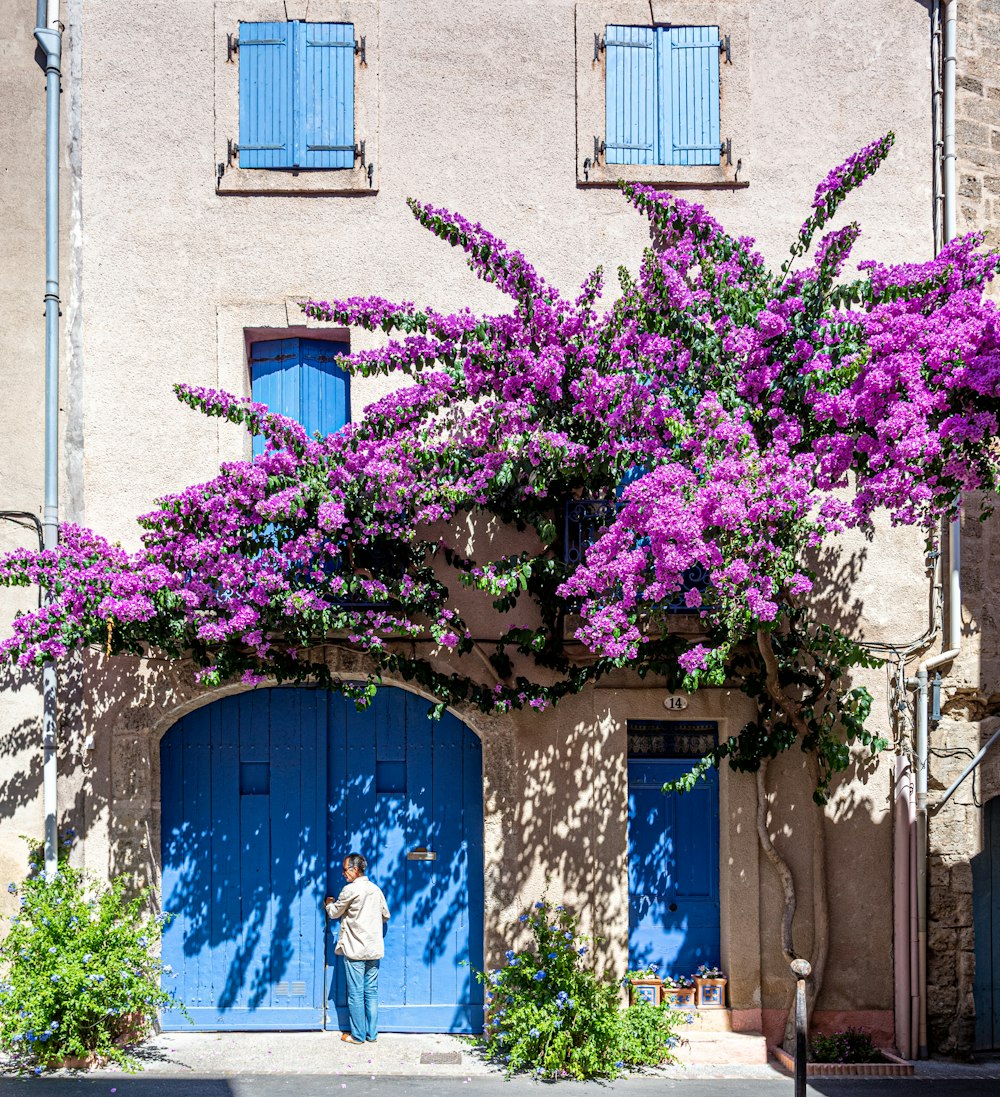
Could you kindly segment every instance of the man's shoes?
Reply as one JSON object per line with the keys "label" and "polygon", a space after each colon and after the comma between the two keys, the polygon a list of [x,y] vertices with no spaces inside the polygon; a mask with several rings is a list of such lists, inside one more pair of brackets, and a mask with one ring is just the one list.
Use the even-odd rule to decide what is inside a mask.
{"label": "man's shoes", "polygon": [[362,1044],[366,1041],[356,1040],[350,1032],[344,1032],[341,1036],[342,1042],[358,1045]]}
{"label": "man's shoes", "polygon": [[369,1037],[371,1038],[367,1038],[367,1042],[370,1043],[376,1043],[377,1041],[377,1037]]}

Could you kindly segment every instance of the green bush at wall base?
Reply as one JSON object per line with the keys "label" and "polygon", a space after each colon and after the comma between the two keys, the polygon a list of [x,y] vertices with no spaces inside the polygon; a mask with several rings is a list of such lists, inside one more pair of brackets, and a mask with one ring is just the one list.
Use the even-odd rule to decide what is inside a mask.
{"label": "green bush at wall base", "polygon": [[619,981],[597,975],[583,964],[589,939],[576,933],[576,919],[562,908],[541,901],[519,919],[533,932],[534,948],[506,951],[506,966],[476,974],[486,986],[486,1024],[483,1038],[488,1058],[503,1064],[508,1074],[527,1071],[542,1079],[613,1077],[628,1069],[674,1061],[672,1050],[678,1042],[677,1030],[683,1019],[675,1010],[641,1001],[623,1010]]}
{"label": "green bush at wall base", "polygon": [[880,1061],[882,1057],[872,1040],[870,1033],[863,1029],[851,1027],[828,1036],[815,1036],[811,1045],[811,1057],[813,1061],[824,1063],[867,1063]]}
{"label": "green bush at wall base", "polygon": [[30,875],[19,885],[11,883],[7,890],[19,896],[20,906],[0,947],[0,1045],[19,1067],[39,1072],[64,1060],[97,1057],[134,1070],[139,1062],[122,1046],[146,1035],[160,1007],[178,1005],[170,992],[160,988],[161,972],[169,976],[157,958],[163,919],[151,915],[149,888],[128,897],[123,877],[102,885],[68,864],[65,842],[57,872],[50,881],[42,872],[40,843],[32,843]]}

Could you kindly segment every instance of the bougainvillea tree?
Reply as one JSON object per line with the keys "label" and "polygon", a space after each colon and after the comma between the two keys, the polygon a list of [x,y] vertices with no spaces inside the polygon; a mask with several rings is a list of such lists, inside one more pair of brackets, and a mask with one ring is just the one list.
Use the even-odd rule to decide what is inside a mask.
{"label": "bougainvillea tree", "polygon": [[[760,772],[767,759],[798,743],[808,752],[821,802],[854,741],[884,747],[865,727],[871,697],[849,681],[850,668],[873,661],[858,643],[817,618],[809,604],[819,546],[847,528],[869,528],[878,515],[932,532],[969,489],[996,489],[999,362],[996,308],[982,294],[998,263],[975,234],[956,240],[923,264],[858,263],[854,278],[842,279],[860,230],[854,223],[824,233],[846,196],[877,168],[892,146],[891,133],[855,154],[823,180],[783,267],[769,271],[749,238],[733,238],[702,207],[639,184],[623,184],[624,196],[650,224],[652,241],[636,274],[620,269],[617,299],[602,309],[603,272],[596,270],[572,298],[545,281],[522,254],[457,214],[410,201],[412,213],[433,235],[465,252],[470,268],[509,300],[496,315],[451,314],[374,297],[304,304],[310,318],[384,333],[383,345],[342,359],[351,374],[399,376],[395,390],[329,438],[308,437],[301,426],[239,396],[178,385],[178,397],[196,409],[242,424],[267,440],[261,458],[224,465],[215,479],[167,497],[142,519],[143,547],[130,553],[88,530],[64,525],[57,550],[13,553],[0,561],[0,583],[42,585],[50,600],[19,618],[0,652],[25,663],[60,656],[83,644],[139,655],[153,648],[194,659],[205,682],[312,680],[368,701],[385,674],[413,682],[443,706],[474,704],[487,713],[549,706],[619,668],[664,676],[675,688],[735,684],[757,699],[759,717],[703,762]],[[337,681],[313,651],[332,641],[366,653],[375,669],[367,682]],[[595,529],[569,554],[564,508],[584,499],[603,503]],[[467,624],[468,606],[492,601],[496,627],[485,642]],[[701,622],[697,642],[669,626],[677,600]],[[508,530],[502,554],[468,530]]]}

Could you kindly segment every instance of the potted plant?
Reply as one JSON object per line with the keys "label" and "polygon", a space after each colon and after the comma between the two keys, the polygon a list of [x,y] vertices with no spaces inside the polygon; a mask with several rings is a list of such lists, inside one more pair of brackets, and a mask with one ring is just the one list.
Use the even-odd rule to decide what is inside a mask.
{"label": "potted plant", "polygon": [[688,976],[678,976],[664,978],[662,992],[662,1000],[672,1008],[677,1009],[694,1010],[696,1007],[694,979]]}
{"label": "potted plant", "polygon": [[644,1000],[655,1006],[659,1006],[663,1000],[663,982],[657,974],[657,965],[652,965],[647,968],[627,971],[623,981],[628,989],[630,1006],[640,1000]]}
{"label": "potted plant", "polygon": [[723,972],[718,968],[713,966],[701,965],[697,970],[693,979],[697,992],[697,1009],[720,1009],[725,1008],[726,1000],[725,989],[727,980]]}

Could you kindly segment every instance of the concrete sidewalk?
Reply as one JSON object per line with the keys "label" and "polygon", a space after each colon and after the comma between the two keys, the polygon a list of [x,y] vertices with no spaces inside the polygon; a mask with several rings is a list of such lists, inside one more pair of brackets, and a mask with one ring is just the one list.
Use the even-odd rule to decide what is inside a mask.
{"label": "concrete sidewalk", "polygon": [[[177,1032],[161,1034],[146,1041],[136,1052],[142,1064],[141,1077],[235,1078],[249,1076],[324,1076],[332,1080],[417,1077],[451,1079],[460,1082],[503,1078],[502,1070],[486,1061],[470,1039],[442,1034],[382,1034],[376,1044],[354,1045],[342,1043],[339,1032]],[[644,1073],[660,1078],[771,1079],[781,1077],[776,1069],[761,1061],[714,1063],[706,1056],[691,1056],[691,1048],[681,1051],[688,1064]],[[86,1072],[88,1077],[121,1077],[119,1069],[108,1067]],[[66,1076],[67,1071],[46,1071],[46,1075]]]}
{"label": "concrete sidewalk", "polygon": [[[175,1083],[182,1079],[229,1079],[284,1076],[288,1080],[324,1077],[331,1081],[436,1078],[459,1085],[502,1080],[503,1072],[494,1065],[487,1064],[470,1040],[443,1034],[382,1034],[376,1044],[354,1045],[342,1043],[339,1032],[172,1032],[150,1038],[138,1050],[143,1072],[131,1077]],[[775,1066],[759,1062],[711,1062],[687,1049],[686,1065],[646,1071],[632,1080],[660,1078],[661,1082],[698,1079],[774,1083],[790,1078]],[[990,1080],[1000,1093],[1000,1058],[975,1065],[939,1060],[917,1064],[915,1078],[894,1080],[901,1083],[895,1092],[907,1093],[906,1083],[962,1079],[979,1082]],[[77,1078],[106,1079],[123,1077],[118,1069],[104,1068],[87,1072],[72,1072]],[[825,1091],[829,1085],[817,1079],[810,1083]],[[71,1072],[46,1072],[46,1076],[67,1077]],[[878,1080],[856,1079],[869,1084]]]}
{"label": "concrete sidewalk", "polygon": [[343,1043],[339,1032],[178,1032],[157,1035],[144,1043],[139,1052],[146,1074],[189,1073],[207,1076],[277,1074],[377,1076],[420,1076],[467,1077],[503,1073],[485,1063],[469,1041],[445,1034],[382,1034],[375,1044],[355,1045]]}

